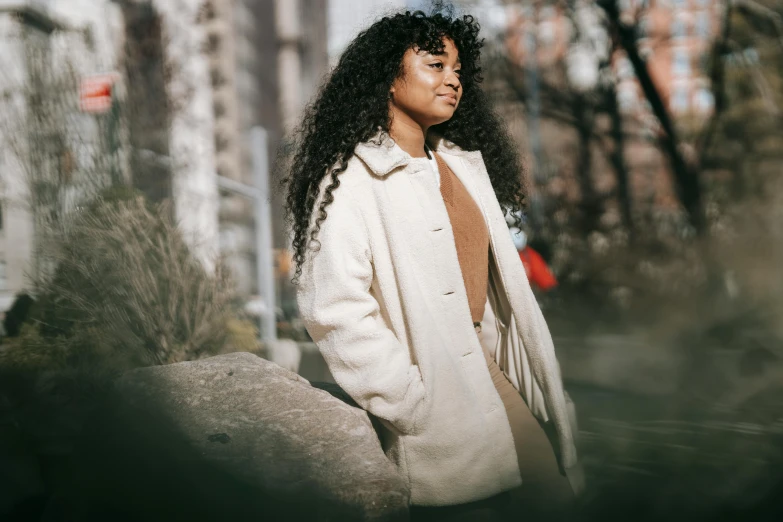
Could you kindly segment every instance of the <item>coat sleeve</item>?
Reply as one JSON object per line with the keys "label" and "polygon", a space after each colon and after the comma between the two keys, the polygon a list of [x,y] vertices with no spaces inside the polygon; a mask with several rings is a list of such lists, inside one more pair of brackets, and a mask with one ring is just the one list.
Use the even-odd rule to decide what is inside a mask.
{"label": "coat sleeve", "polygon": [[335,380],[362,408],[406,434],[414,432],[418,410],[425,392],[418,366],[413,364],[409,351],[384,324],[380,317],[380,305],[370,292],[373,276],[373,269],[368,231],[361,213],[348,189],[344,185],[334,191],[334,202],[326,208],[327,216],[318,233],[319,250],[307,252],[307,259],[303,265],[297,297],[301,315],[308,331],[321,352]]}

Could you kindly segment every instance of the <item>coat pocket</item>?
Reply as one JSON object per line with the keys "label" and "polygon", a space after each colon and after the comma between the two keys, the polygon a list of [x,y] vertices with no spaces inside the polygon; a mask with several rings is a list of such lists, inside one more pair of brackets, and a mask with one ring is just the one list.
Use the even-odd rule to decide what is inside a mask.
{"label": "coat pocket", "polygon": [[462,356],[460,359],[464,377],[474,396],[478,407],[482,413],[487,414],[492,412],[498,409],[498,404],[496,398],[497,393],[494,392],[494,385],[488,372],[486,356],[483,352],[474,352]]}
{"label": "coat pocket", "polygon": [[430,414],[431,405],[424,380],[422,376],[420,367],[416,365],[417,370],[419,377],[419,384],[423,389],[423,394],[421,399],[415,407],[414,407],[412,415],[411,428],[409,433],[403,433],[406,435],[415,435],[420,433],[422,421]]}

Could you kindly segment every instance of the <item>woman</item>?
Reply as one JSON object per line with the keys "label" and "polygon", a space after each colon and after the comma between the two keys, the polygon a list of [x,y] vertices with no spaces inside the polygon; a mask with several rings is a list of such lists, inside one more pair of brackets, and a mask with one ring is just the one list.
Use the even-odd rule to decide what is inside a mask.
{"label": "woman", "polygon": [[[322,353],[337,383],[371,414],[381,420],[383,448],[408,481],[414,506],[459,506],[429,513],[463,512],[510,504],[503,492],[514,490],[530,509],[542,497],[561,503],[570,500],[572,491],[560,470],[576,470],[576,456],[566,400],[549,332],[532,293],[506,227],[503,209],[521,210],[520,161],[480,89],[478,24],[470,17],[415,12],[385,17],[360,34],[349,46],[305,115],[287,185],[287,213],[292,226],[300,311],[309,332]],[[545,422],[552,425],[555,450],[544,432]]]}

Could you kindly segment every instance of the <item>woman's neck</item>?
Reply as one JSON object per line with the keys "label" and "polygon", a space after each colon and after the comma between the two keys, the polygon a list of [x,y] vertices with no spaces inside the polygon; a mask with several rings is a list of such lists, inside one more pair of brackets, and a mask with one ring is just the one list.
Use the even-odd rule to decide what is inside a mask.
{"label": "woman's neck", "polygon": [[425,146],[427,129],[419,125],[408,116],[398,111],[394,111],[389,133],[392,138],[399,147],[413,157],[426,157]]}

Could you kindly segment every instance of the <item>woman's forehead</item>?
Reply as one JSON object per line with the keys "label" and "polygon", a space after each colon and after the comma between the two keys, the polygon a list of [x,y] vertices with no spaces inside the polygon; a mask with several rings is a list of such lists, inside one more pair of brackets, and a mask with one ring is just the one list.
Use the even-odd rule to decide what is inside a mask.
{"label": "woman's forehead", "polygon": [[440,50],[436,49],[430,50],[414,47],[412,50],[417,54],[421,56],[436,56],[445,58],[449,60],[453,60],[458,63],[460,59],[458,51],[452,40],[447,37],[443,37],[443,46]]}

